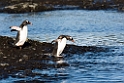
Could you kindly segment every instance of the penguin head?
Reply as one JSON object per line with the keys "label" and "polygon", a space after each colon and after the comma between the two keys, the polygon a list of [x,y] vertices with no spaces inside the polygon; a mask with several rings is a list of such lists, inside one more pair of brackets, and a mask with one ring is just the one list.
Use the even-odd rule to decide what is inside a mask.
{"label": "penguin head", "polygon": [[74,42],[74,41],[73,37],[72,37],[68,35],[61,35],[57,38],[60,39],[61,39],[65,38],[70,41]]}
{"label": "penguin head", "polygon": [[23,26],[25,26],[29,24],[33,25],[32,24],[30,21],[26,20],[25,19],[22,23]]}
{"label": "penguin head", "polygon": [[70,41],[74,42],[74,41],[73,37],[72,37],[68,35],[66,35],[66,39]]}
{"label": "penguin head", "polygon": [[68,35],[60,35],[57,39],[52,41],[51,43],[60,41],[61,40],[64,38],[65,38],[70,41],[74,42],[74,41],[73,37],[72,37]]}
{"label": "penguin head", "polygon": [[28,24],[32,24],[30,21],[26,20],[25,21],[24,19],[23,24],[28,25]]}

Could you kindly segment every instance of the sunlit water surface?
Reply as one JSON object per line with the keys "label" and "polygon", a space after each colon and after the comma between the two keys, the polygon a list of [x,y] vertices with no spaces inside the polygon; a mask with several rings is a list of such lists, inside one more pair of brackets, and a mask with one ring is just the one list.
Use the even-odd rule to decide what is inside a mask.
{"label": "sunlit water surface", "polygon": [[[74,10],[63,10],[61,11],[52,11],[36,13],[16,14],[7,14],[1,13],[0,16],[0,35],[15,37],[16,33],[17,32],[10,32],[10,31],[9,27],[13,25],[19,26],[23,20],[27,19],[33,23],[33,25],[32,26],[28,25],[28,38],[40,41],[41,42],[50,42],[54,39],[56,39],[59,35],[64,34],[70,35],[75,39],[75,43],[69,42],[68,40],[67,44],[72,44],[80,46],[90,46],[107,47],[113,50],[114,51],[100,52],[87,52],[83,54],[79,54],[69,55],[69,57],[65,57],[63,62],[69,64],[69,66],[62,67],[58,67],[42,69],[36,69],[32,70],[33,73],[37,73],[37,75],[32,77],[33,76],[18,77],[23,74],[22,71],[18,72],[13,78],[10,74],[9,78],[3,79],[0,80],[0,83],[8,83],[13,82],[17,83],[30,82],[43,82],[64,83],[124,83],[124,13],[113,11],[96,11]],[[46,64],[52,64],[56,65],[56,63],[54,62],[49,62]]]}

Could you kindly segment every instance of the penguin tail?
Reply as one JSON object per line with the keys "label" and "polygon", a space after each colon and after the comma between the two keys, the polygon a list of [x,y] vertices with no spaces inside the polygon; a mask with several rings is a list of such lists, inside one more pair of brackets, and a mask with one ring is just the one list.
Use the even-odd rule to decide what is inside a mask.
{"label": "penguin tail", "polygon": [[12,47],[18,47],[12,42],[8,42],[9,46]]}

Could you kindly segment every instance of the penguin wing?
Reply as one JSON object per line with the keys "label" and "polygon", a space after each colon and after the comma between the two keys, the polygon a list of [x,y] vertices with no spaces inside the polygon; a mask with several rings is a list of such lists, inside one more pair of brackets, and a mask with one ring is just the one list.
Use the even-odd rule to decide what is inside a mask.
{"label": "penguin wing", "polygon": [[58,39],[54,40],[51,42],[52,44],[58,42]]}
{"label": "penguin wing", "polygon": [[11,26],[10,29],[11,27],[11,31],[20,31],[22,29],[20,27],[16,26]]}
{"label": "penguin wing", "polygon": [[56,55],[57,53],[58,45],[57,41],[54,45],[53,51],[52,52],[53,56],[58,56]]}

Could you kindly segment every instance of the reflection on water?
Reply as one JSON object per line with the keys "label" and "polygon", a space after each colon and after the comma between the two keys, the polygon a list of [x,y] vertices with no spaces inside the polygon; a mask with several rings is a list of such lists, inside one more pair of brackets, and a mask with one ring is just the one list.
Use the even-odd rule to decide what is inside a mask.
{"label": "reflection on water", "polygon": [[42,82],[63,83],[114,83],[123,83],[124,81],[124,28],[124,15],[123,13],[119,13],[115,11],[95,11],[73,10],[64,10],[62,11],[53,11],[36,13],[18,14],[0,14],[0,35],[5,35],[9,36],[14,37],[16,33],[11,33],[8,27],[14,25],[18,25],[25,19],[29,19],[33,24],[33,26],[29,26],[29,35],[28,33],[29,38],[41,41],[42,42],[50,42],[54,39],[55,39],[61,34],[65,34],[73,36],[76,42],[74,43],[68,42],[66,43],[82,46],[93,46],[104,47],[109,49],[108,51],[98,52],[88,52],[81,54],[68,54],[70,55],[64,54],[64,59],[58,60],[54,60],[48,59],[50,60],[38,61],[40,62],[47,65],[48,66],[42,69],[25,69],[24,71],[20,71],[15,74],[10,75],[8,78],[0,80],[1,83],[6,83],[13,82],[18,83],[29,82]]}
{"label": "reflection on water", "polygon": [[[26,69],[10,75],[9,78],[3,79],[0,82],[4,83],[7,82],[21,83],[26,82],[42,82],[59,83],[76,83],[74,82],[80,83],[84,82],[85,83],[101,83],[105,82],[112,83],[123,83],[124,81],[123,76],[124,78],[123,72],[124,74],[124,51],[121,50],[124,50],[124,47],[119,47],[121,48],[116,47],[107,47],[113,50],[115,48],[118,50],[120,50],[121,51],[117,53],[116,51],[98,52],[87,52],[83,54],[79,54],[67,55],[69,57],[64,57],[64,59],[56,60],[52,59],[40,61],[43,63],[47,65],[48,66],[42,69]],[[57,63],[57,61],[59,61],[62,63]],[[69,65],[64,65],[67,64]]]}

